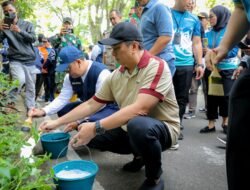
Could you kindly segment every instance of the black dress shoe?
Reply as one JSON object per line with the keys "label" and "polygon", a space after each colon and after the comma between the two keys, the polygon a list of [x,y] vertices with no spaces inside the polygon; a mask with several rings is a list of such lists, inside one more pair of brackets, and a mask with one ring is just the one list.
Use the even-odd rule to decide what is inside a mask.
{"label": "black dress shoe", "polygon": [[216,131],[215,126],[213,128],[209,128],[208,126],[205,127],[200,130],[200,133],[206,133],[215,132]]}
{"label": "black dress shoe", "polygon": [[139,189],[140,190],[164,190],[164,182],[161,178],[157,184],[155,181],[154,181],[146,179],[143,183]]}
{"label": "black dress shoe", "polygon": [[122,169],[125,171],[130,172],[136,172],[140,170],[145,164],[142,158],[137,158],[133,157],[135,158],[130,162],[124,165]]}
{"label": "black dress shoe", "polygon": [[228,126],[226,125],[222,125],[224,135],[225,134],[227,134]]}
{"label": "black dress shoe", "polygon": [[184,138],[184,136],[182,132],[180,132],[178,139],[179,140],[183,140]]}

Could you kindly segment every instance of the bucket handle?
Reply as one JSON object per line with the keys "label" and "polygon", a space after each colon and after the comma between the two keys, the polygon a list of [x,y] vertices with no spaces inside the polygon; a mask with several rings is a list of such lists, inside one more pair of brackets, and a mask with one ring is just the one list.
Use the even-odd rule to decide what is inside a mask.
{"label": "bucket handle", "polygon": [[[60,152],[56,160],[56,166],[58,164],[58,160],[60,156],[64,151],[65,149],[66,151],[66,147],[67,149],[69,145],[66,145]],[[89,156],[90,161],[93,161],[91,152],[88,146],[86,145],[81,145],[83,146],[87,149]],[[80,145],[79,147],[81,147]]]}

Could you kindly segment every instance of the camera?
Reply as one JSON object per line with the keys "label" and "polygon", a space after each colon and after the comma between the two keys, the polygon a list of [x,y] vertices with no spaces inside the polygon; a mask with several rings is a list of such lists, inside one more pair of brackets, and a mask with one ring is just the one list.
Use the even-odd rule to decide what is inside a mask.
{"label": "camera", "polygon": [[71,34],[72,32],[73,34],[73,29],[67,29],[67,33]]}
{"label": "camera", "polygon": [[9,27],[12,23],[13,24],[15,17],[16,19],[16,14],[14,13],[6,13],[4,19],[4,23],[8,25]]}

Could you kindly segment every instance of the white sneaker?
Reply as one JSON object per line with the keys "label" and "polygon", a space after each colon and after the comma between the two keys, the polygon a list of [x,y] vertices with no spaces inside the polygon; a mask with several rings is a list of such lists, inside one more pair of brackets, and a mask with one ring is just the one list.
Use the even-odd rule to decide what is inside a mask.
{"label": "white sneaker", "polygon": [[178,150],[179,146],[178,141],[177,143],[173,145],[168,149],[173,150]]}
{"label": "white sneaker", "polygon": [[39,102],[44,102],[46,100],[42,97],[38,97],[37,100]]}

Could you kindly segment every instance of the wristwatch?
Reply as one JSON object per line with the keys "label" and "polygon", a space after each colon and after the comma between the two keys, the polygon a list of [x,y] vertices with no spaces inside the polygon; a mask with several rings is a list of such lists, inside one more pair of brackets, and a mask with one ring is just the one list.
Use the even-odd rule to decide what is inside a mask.
{"label": "wristwatch", "polygon": [[105,130],[101,125],[99,120],[95,122],[96,134],[97,135],[103,135],[105,132]]}
{"label": "wristwatch", "polygon": [[204,68],[204,65],[202,64],[196,64],[196,67],[199,67]]}

